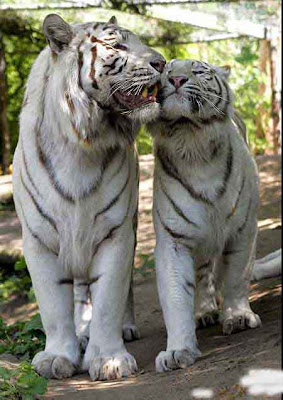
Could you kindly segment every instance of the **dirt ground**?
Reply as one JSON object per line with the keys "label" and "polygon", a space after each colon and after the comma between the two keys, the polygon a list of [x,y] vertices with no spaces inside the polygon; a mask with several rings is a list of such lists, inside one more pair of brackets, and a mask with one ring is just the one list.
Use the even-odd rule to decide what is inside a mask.
{"label": "dirt ground", "polygon": [[[191,368],[168,373],[156,374],[154,367],[154,360],[158,353],[166,348],[166,332],[157,295],[154,271],[145,276],[144,271],[147,265],[143,265],[145,256],[152,256],[154,245],[154,235],[151,216],[152,198],[152,178],[153,160],[151,156],[143,156],[140,161],[141,173],[139,222],[136,266],[140,272],[135,272],[135,295],[137,324],[143,336],[140,340],[127,344],[127,349],[136,358],[139,368],[139,374],[135,377],[123,380],[110,382],[91,382],[86,374],[62,381],[50,380],[48,394],[43,398],[50,400],[87,400],[91,399],[108,400],[143,400],[148,399],[161,400],[186,400],[192,398],[191,392],[193,388],[211,388],[214,392],[213,399],[248,399],[252,398],[239,383],[240,378],[252,369],[270,368],[281,369],[281,278],[267,279],[251,285],[250,299],[253,310],[260,315],[263,324],[261,328],[245,331],[226,337],[222,336],[219,325],[198,331],[198,340],[202,355]],[[280,157],[263,156],[257,158],[260,174],[261,207],[259,217],[259,235],[257,249],[257,258],[281,247],[281,196]],[[35,310],[35,306],[15,302],[0,307],[4,319],[9,322],[19,319],[24,319]],[[3,239],[5,226],[0,224],[0,239]],[[267,397],[260,395],[257,399],[273,398],[279,400],[280,396]],[[18,246],[17,235],[12,236]],[[14,228],[18,229],[13,218]]]}

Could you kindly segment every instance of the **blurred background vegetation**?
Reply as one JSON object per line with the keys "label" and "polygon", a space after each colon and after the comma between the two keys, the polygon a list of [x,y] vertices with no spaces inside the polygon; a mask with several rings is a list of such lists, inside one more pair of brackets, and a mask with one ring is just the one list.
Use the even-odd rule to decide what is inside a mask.
{"label": "blurred background vegetation", "polygon": [[[280,1],[241,1],[234,0],[213,2],[205,0],[193,1],[173,0],[168,4],[150,4],[165,2],[161,0],[120,0],[59,1],[55,4],[51,2],[25,0],[20,2],[13,0],[3,0],[0,4],[0,122],[1,147],[0,152],[1,171],[7,173],[18,138],[19,127],[18,123],[25,84],[32,63],[46,44],[41,28],[44,17],[51,12],[58,13],[69,22],[104,21],[108,19],[114,14],[118,17],[119,24],[141,36],[143,40],[163,54],[167,60],[174,58],[192,58],[204,60],[217,65],[230,65],[232,69],[230,83],[235,93],[235,105],[242,115],[247,126],[250,145],[254,154],[275,153],[279,151],[280,87],[278,73],[280,69],[279,54]],[[139,154],[149,154],[152,150],[151,140],[143,127],[138,140]]]}

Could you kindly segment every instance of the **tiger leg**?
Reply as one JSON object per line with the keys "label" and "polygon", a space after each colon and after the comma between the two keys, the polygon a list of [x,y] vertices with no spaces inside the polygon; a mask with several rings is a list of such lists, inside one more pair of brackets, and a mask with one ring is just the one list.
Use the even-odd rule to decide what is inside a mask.
{"label": "tiger leg", "polygon": [[126,305],[126,309],[124,318],[123,329],[123,337],[126,342],[136,340],[140,338],[140,334],[135,322],[134,303],[133,282],[133,277],[132,275],[129,292]]}
{"label": "tiger leg", "polygon": [[84,352],[87,346],[89,338],[89,327],[91,319],[92,307],[90,299],[89,284],[86,280],[78,279],[74,279],[74,317],[76,332],[81,350]]}
{"label": "tiger leg", "polygon": [[237,331],[249,328],[255,328],[261,325],[260,317],[252,311],[249,302],[249,286],[251,278],[252,268],[254,262],[256,239],[256,220],[253,227],[248,228],[243,232],[231,241],[224,251],[223,256],[223,263],[225,268],[223,270],[222,294],[223,300],[222,310],[220,314],[220,322],[222,326],[222,330],[224,334],[230,334]]}
{"label": "tiger leg", "polygon": [[[89,284],[82,280],[74,279],[74,298],[75,304],[74,313],[76,332],[81,350],[84,352],[87,346],[89,339],[89,331],[91,319],[92,307],[91,300],[90,302]],[[134,307],[133,284],[133,278],[131,281],[129,293],[127,300],[123,326],[123,337],[126,342],[129,342],[140,338],[140,334],[135,322]]]}
{"label": "tiger leg", "polygon": [[163,372],[179,368],[185,368],[193,364],[196,358],[200,353],[198,349],[195,331],[194,308],[194,293],[195,289],[194,266],[193,260],[186,247],[179,243],[175,243],[174,239],[168,236],[166,238],[158,239],[155,251],[156,270],[158,291],[166,327],[167,331],[167,346],[166,351],[161,351],[156,359],[156,372]]}
{"label": "tiger leg", "polygon": [[197,285],[196,283],[195,306],[195,317],[196,323],[198,327],[205,327],[213,325],[217,322],[218,316],[218,309],[216,299],[216,295],[214,273],[214,262],[215,261],[211,260],[206,263],[198,266],[196,273]]}
{"label": "tiger leg", "polygon": [[43,325],[46,336],[46,341],[45,350],[37,353],[33,359],[32,363],[39,374],[47,378],[54,378],[61,379],[69,377],[74,374],[79,363],[79,348],[77,339],[75,333],[74,318],[73,295],[73,285],[66,281],[66,277],[56,255],[38,242],[27,230],[23,229],[24,254],[31,277],[33,286],[38,304]]}
{"label": "tiger leg", "polygon": [[123,321],[131,277],[132,260],[134,249],[134,235],[132,227],[132,222],[127,217],[123,224],[113,233],[111,237],[105,239],[101,244],[97,252],[92,266],[90,272],[90,278],[93,282],[90,286],[93,308],[90,329],[90,338],[85,354],[82,368],[89,371],[90,376],[92,380],[106,380],[115,379],[128,376],[134,374],[137,370],[136,362],[133,356],[127,352],[122,336],[122,329]]}

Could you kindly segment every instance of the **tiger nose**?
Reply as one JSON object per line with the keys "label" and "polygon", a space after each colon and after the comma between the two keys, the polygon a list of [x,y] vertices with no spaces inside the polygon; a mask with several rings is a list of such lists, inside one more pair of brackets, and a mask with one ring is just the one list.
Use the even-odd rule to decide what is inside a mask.
{"label": "tiger nose", "polygon": [[177,89],[184,85],[188,80],[188,78],[184,76],[172,76],[169,80],[170,83]]}
{"label": "tiger nose", "polygon": [[166,62],[165,60],[161,59],[158,59],[151,61],[150,64],[154,69],[161,73],[163,70],[165,66]]}

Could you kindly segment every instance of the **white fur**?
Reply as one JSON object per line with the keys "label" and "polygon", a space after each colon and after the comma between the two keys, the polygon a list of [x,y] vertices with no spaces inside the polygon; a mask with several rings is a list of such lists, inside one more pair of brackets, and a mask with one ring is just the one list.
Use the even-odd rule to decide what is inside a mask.
{"label": "white fur", "polygon": [[[156,247],[155,252],[158,290],[168,335],[166,351],[161,352],[156,359],[156,368],[159,372],[190,366],[199,354],[195,332],[194,308],[199,318],[216,310],[216,288],[221,292],[223,300],[220,318],[223,328],[223,332],[227,334],[245,327],[255,327],[260,325],[260,318],[252,312],[248,300],[249,284],[251,276],[257,230],[258,178],[256,166],[241,135],[232,119],[234,114],[230,89],[226,94],[230,100],[229,106],[221,105],[227,115],[219,114],[206,100],[197,112],[193,107],[187,91],[188,85],[197,85],[199,80],[193,73],[194,68],[198,71],[205,69],[209,77],[217,74],[219,78],[226,81],[227,75],[222,75],[221,69],[193,61],[172,60],[167,66],[162,76],[163,89],[162,118],[158,124],[149,124],[154,140],[156,158],[154,180],[154,223],[156,235]],[[229,151],[231,145],[233,157],[231,172],[223,196],[218,195],[227,168],[227,157]],[[183,76],[188,78],[188,82],[176,91],[169,78]],[[178,178],[191,187],[197,193],[206,197],[207,202],[194,198],[184,186],[179,182]],[[181,117],[185,117],[201,127],[196,129],[193,124],[185,124],[173,129],[173,123]],[[213,141],[221,145],[218,155],[212,158],[210,145]],[[169,200],[168,195],[175,204],[192,223],[179,216]],[[169,155],[166,163],[169,174],[163,168],[164,152]],[[204,278],[200,283],[201,269],[208,262]],[[245,181],[236,209],[233,213],[244,177]],[[177,179],[169,175],[174,168],[178,168]],[[223,253],[230,250],[234,251],[231,256],[222,257]],[[202,118],[212,120],[208,123],[202,123]],[[208,85],[215,85],[215,80],[209,80]],[[248,208],[249,218],[244,223]],[[217,275],[215,288],[213,276]],[[192,286],[196,284],[196,296]],[[204,93],[212,101],[213,97]],[[200,88],[204,82],[201,77]],[[227,219],[228,214],[232,214],[231,218]],[[196,297],[197,305],[193,304]]]}
{"label": "white fur", "polygon": [[[13,167],[13,179],[16,209],[23,228],[23,248],[35,291],[46,336],[45,351],[36,355],[33,362],[37,371],[47,377],[64,378],[71,375],[79,368],[90,371],[92,379],[109,379],[134,373],[137,367],[134,358],[127,353],[122,338],[122,325],[129,291],[135,242],[135,218],[138,194],[138,176],[136,155],[133,142],[139,123],[139,111],[135,111],[134,116],[123,116],[109,95],[111,81],[104,73],[105,46],[97,42],[94,76],[102,90],[93,89],[89,84],[90,66],[91,37],[105,37],[102,28],[107,24],[101,24],[93,28],[93,23],[71,27],[58,16],[51,15],[45,20],[44,29],[51,46],[42,51],[33,65],[27,84],[24,105],[20,119],[20,139],[15,153]],[[74,322],[74,299],[73,286],[67,281],[74,278],[82,281],[93,282],[90,286],[92,309],[89,343],[82,361]],[[148,80],[144,79],[144,84],[153,84],[160,75],[149,63],[159,55],[141,43],[136,36],[128,32],[129,53],[127,67],[113,78],[136,75],[130,71],[138,65],[144,67],[149,74]],[[140,112],[141,119],[151,120],[155,116],[159,106],[153,103]],[[119,198],[107,211],[103,210],[119,192],[127,182]],[[112,157],[103,171],[106,151]],[[108,45],[112,60],[119,53]],[[83,68],[78,68],[79,50],[83,58]],[[115,370],[106,369],[110,359],[115,363]],[[108,29],[117,29],[111,21]],[[101,108],[101,104],[110,108],[109,112]],[[98,183],[97,190],[88,191]],[[79,299],[80,293],[75,293],[75,301]],[[81,327],[77,326],[77,334],[81,333]],[[139,63],[133,63],[139,54]],[[117,126],[111,119],[115,115]],[[121,54],[117,63],[123,59]],[[115,149],[113,156],[109,151]]]}

